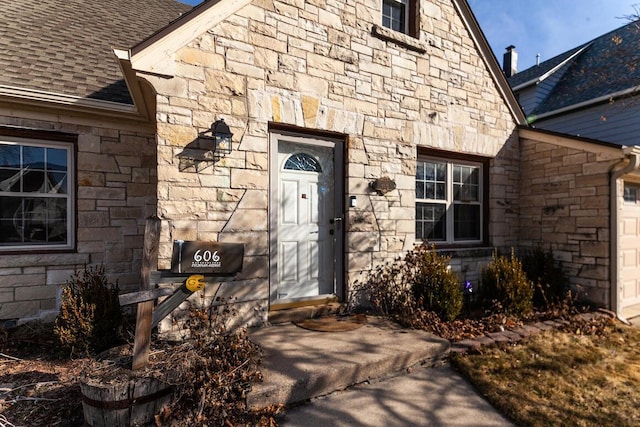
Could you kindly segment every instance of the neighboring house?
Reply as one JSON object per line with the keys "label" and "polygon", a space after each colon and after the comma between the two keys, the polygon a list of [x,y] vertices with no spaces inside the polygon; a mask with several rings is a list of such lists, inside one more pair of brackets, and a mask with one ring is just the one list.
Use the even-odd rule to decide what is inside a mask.
{"label": "neighboring house", "polygon": [[635,21],[521,72],[517,72],[517,62],[512,54],[513,46],[507,49],[504,66],[509,82],[528,118],[528,122],[534,127],[625,145],[637,144],[640,122],[637,118],[640,112],[640,21]]}
{"label": "neighboring house", "polygon": [[[123,289],[137,287],[144,219],[154,212],[162,219],[158,269],[169,270],[175,241],[239,242],[245,245],[244,269],[233,281],[205,288],[205,298],[234,297],[241,321],[260,325],[276,310],[345,299],[354,283],[376,266],[398,257],[425,238],[452,257],[452,264],[462,279],[477,281],[493,250],[542,246],[553,250],[563,262],[573,285],[592,301],[620,312],[640,302],[640,294],[631,297],[620,288],[617,221],[622,199],[621,177],[636,167],[636,150],[528,128],[523,114],[465,0],[418,1],[368,0],[207,1],[149,36],[120,40],[124,28],[138,27],[139,8],[164,6],[167,23],[182,10],[180,4],[158,0],[128,3],[132,18],[118,27],[108,19],[97,19],[104,25],[84,26],[97,41],[81,50],[72,39],[62,51],[84,58],[106,53],[97,40],[108,42],[122,72],[71,98],[63,89],[95,68],[80,66],[57,85],[36,79],[19,80],[31,69],[10,76],[0,83],[0,148],[10,155],[0,158],[1,181],[6,188],[0,195],[17,207],[2,213],[0,272],[0,319],[36,317],[56,308],[56,291],[75,267],[104,262],[111,277],[118,278]],[[231,153],[213,152],[201,135],[222,118],[232,131]],[[131,100],[117,103],[92,100],[90,94],[106,94],[119,80],[123,75]],[[34,195],[12,183],[36,172],[48,178],[41,184],[56,191]],[[32,208],[16,209],[32,199],[46,200],[45,219],[31,222]],[[13,10],[16,31],[36,19]],[[28,231],[43,236],[65,224],[67,237],[35,238]],[[45,20],[64,4],[55,2],[41,18]],[[16,49],[20,63],[35,49]],[[7,68],[16,54],[0,59]],[[38,149],[41,157],[24,155]]]}
{"label": "neighboring house", "polygon": [[[603,141],[622,148],[634,146],[639,143],[640,122],[640,22],[636,20],[541,63],[520,72],[517,71],[517,54],[513,46],[509,46],[504,56],[503,69],[514,92],[527,117],[528,123],[533,127]],[[621,210],[614,225],[619,233],[618,249],[613,249],[611,254],[618,253],[620,270],[612,269],[612,280],[618,279],[624,282],[619,284],[622,293],[621,300],[636,301],[628,306],[639,304],[640,286],[636,278],[640,273],[636,268],[639,257],[637,239],[640,234],[637,206],[639,202],[640,180],[632,175],[627,175],[623,185],[624,203],[617,208]],[[627,309],[628,313],[640,314],[640,309]]]}

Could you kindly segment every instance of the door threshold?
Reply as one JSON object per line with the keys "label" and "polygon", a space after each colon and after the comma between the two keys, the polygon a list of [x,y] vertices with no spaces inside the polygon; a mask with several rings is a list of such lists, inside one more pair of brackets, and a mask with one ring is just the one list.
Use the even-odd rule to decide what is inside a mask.
{"label": "door threshold", "polygon": [[339,313],[344,308],[344,304],[340,303],[337,298],[326,298],[321,300],[305,301],[296,302],[272,305],[268,314],[268,321],[272,324],[278,324],[299,321]]}

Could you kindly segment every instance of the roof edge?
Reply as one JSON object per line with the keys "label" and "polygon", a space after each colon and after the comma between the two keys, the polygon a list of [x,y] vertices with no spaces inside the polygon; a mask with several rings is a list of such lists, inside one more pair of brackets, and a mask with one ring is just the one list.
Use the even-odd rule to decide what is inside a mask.
{"label": "roof edge", "polygon": [[619,91],[607,94],[578,103],[570,105],[554,110],[539,114],[530,114],[529,123],[550,118],[556,115],[576,110],[583,109],[592,105],[608,102],[612,100],[636,93],[640,92],[640,86],[636,86]]}
{"label": "roof edge", "polygon": [[531,139],[541,142],[552,143],[557,144],[561,142],[565,145],[575,145],[584,150],[596,153],[609,153],[614,154],[619,153],[622,157],[624,146],[610,142],[583,137],[542,129],[535,128],[527,126],[518,126],[518,133],[520,138]]}
{"label": "roof edge", "polygon": [[232,1],[220,0],[210,0],[202,3],[130,49],[130,59],[133,69],[157,75],[173,77],[175,70],[174,52],[187,44],[243,7],[249,5],[252,0],[236,0]]}
{"label": "roof edge", "polygon": [[526,117],[509,84],[506,77],[503,73],[495,56],[484,34],[466,0],[451,0],[468,30],[480,53],[495,83],[514,119],[518,125],[527,125]]}
{"label": "roof edge", "polygon": [[576,51],[573,55],[571,55],[551,69],[535,78],[521,84],[512,88],[514,92],[532,85],[537,84],[543,81],[581,53],[593,43],[591,42],[586,44],[581,48]]}
{"label": "roof edge", "polygon": [[71,108],[87,108],[95,110],[101,110],[116,113],[138,115],[140,114],[135,105],[125,104],[116,102],[57,93],[44,91],[28,88],[4,85],[0,85],[0,97],[5,97],[28,103],[35,102],[42,102],[51,103],[64,106]]}

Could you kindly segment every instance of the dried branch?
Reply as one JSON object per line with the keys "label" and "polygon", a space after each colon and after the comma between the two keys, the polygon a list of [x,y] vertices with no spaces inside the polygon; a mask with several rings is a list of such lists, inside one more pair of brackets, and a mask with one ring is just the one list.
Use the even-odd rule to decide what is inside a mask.
{"label": "dried branch", "polygon": [[4,415],[0,414],[0,427],[19,427],[9,421]]}
{"label": "dried branch", "polygon": [[[16,357],[15,357],[2,353],[0,353],[0,357],[6,358],[11,360],[9,361],[22,361],[24,360]],[[1,362],[7,362],[5,361],[0,361]]]}

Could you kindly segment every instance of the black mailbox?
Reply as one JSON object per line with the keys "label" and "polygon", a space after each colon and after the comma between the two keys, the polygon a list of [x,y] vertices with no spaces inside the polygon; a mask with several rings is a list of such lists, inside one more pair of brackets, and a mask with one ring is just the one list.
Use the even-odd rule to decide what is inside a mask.
{"label": "black mailbox", "polygon": [[173,250],[171,268],[171,272],[175,274],[194,274],[196,273],[208,275],[227,276],[234,275],[242,270],[244,253],[244,245],[236,243],[204,242],[199,241],[175,241],[173,245]]}

